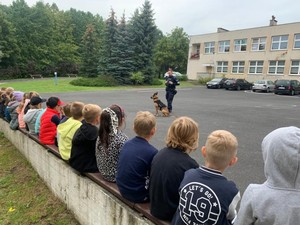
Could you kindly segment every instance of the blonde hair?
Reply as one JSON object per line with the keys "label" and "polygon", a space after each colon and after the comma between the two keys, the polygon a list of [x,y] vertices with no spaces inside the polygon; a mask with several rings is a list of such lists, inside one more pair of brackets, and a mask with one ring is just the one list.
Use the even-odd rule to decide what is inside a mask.
{"label": "blonde hair", "polygon": [[84,118],[87,123],[92,123],[94,122],[96,118],[100,116],[102,111],[101,107],[95,104],[86,104],[83,108],[82,113]]}
{"label": "blonde hair", "polygon": [[7,95],[10,95],[13,91],[14,93],[14,88],[10,87],[7,87],[5,91],[6,91]]}
{"label": "blonde hair", "polygon": [[210,133],[206,141],[205,148],[206,146],[206,160],[211,164],[217,167],[222,168],[226,168],[234,156],[235,158],[237,151],[238,143],[237,139],[233,134],[228,131],[224,130],[217,130]]}
{"label": "blonde hair", "polygon": [[148,111],[138,111],[134,120],[134,126],[133,128],[136,134],[141,137],[145,138],[149,136],[151,131],[156,125],[156,119],[154,115]]}
{"label": "blonde hair", "polygon": [[168,130],[166,141],[167,147],[174,148],[178,148],[187,153],[189,153],[197,149],[198,147],[199,135],[198,124],[192,119],[188,117],[180,117],[176,119],[175,119],[171,125]]}
{"label": "blonde hair", "polygon": [[22,100],[18,107],[21,111],[25,105],[25,101],[28,99],[30,99],[30,94],[31,93],[27,92],[23,94]]}
{"label": "blonde hair", "polygon": [[80,119],[80,117],[81,119],[83,115],[82,112],[84,105],[84,103],[80,102],[76,102],[76,101],[72,103],[71,106],[70,110],[72,117],[76,120]]}
{"label": "blonde hair", "polygon": [[39,93],[35,91],[31,91],[30,93],[29,91],[29,98],[31,99],[33,97],[40,97]]}

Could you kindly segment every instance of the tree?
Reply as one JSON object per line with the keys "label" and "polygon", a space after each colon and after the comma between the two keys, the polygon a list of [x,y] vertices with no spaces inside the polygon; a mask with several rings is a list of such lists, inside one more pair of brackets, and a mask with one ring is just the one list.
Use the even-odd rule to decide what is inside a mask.
{"label": "tree", "polygon": [[180,72],[185,73],[186,72],[188,53],[189,39],[187,34],[183,30],[183,28],[177,28],[173,29],[171,34],[166,36],[159,40],[155,48],[154,61],[157,68],[159,68],[160,73],[164,73],[168,67],[172,67],[176,70]]}
{"label": "tree", "polygon": [[78,11],[78,10],[71,8],[70,10],[65,12],[65,15],[69,17],[70,21],[70,24],[72,28],[72,34],[74,38],[75,42],[78,46],[81,44],[82,38],[86,31],[88,25],[93,24],[94,20],[94,15],[89,12]]}
{"label": "tree", "polygon": [[100,46],[96,43],[98,43],[97,37],[94,26],[90,23],[87,27],[85,34],[83,35],[81,48],[82,56],[81,54],[82,60],[82,64],[80,70],[83,76],[93,77],[97,77],[98,71],[97,72],[98,60],[97,62],[98,56],[98,50],[99,52],[98,46]]}
{"label": "tree", "polygon": [[110,72],[119,83],[125,84],[130,82],[130,75],[131,73],[134,69],[132,57],[133,55],[133,51],[131,46],[130,45],[130,40],[128,34],[125,17],[124,13],[118,26],[118,27],[116,35],[116,42],[114,46],[112,46],[112,54],[110,60],[111,63],[108,65],[109,69]]}
{"label": "tree", "polygon": [[29,15],[31,14],[31,10],[24,0],[17,0],[13,2],[8,14],[9,19],[15,29],[15,36],[17,44],[20,54],[15,54],[18,65],[23,71],[23,73],[28,61],[32,61],[32,56],[31,54],[35,44],[32,42],[31,33],[34,29],[29,19]]}
{"label": "tree", "polygon": [[114,74],[115,66],[115,57],[112,55],[116,52],[111,49],[116,47],[116,39],[117,27],[118,25],[114,10],[112,9],[111,8],[111,13],[109,18],[106,20],[105,24],[103,41],[101,43],[99,58],[99,63],[98,70],[101,75],[112,75],[113,72]]}
{"label": "tree", "polygon": [[0,9],[0,68],[6,69],[4,68],[12,67],[16,65],[16,57],[19,53],[19,49],[18,49],[16,40],[15,35],[15,30],[13,26],[8,20],[4,12]]}
{"label": "tree", "polygon": [[131,20],[130,27],[130,34],[132,42],[131,43],[134,49],[135,58],[136,66],[135,71],[142,71],[145,77],[145,83],[151,83],[154,76],[153,55],[153,50],[156,43],[157,28],[156,27],[153,16],[153,11],[151,8],[151,4],[149,0],[145,0],[140,15],[138,10],[136,10],[134,15]]}
{"label": "tree", "polygon": [[54,63],[55,70],[61,74],[76,73],[78,69],[77,68],[81,58],[80,57],[78,49],[79,49],[79,45],[76,44],[73,34],[73,29],[72,22],[69,16],[62,11],[57,10],[55,7],[47,8],[52,11],[51,15],[53,19],[53,23],[51,28],[52,32],[52,38],[49,46],[49,50],[52,54],[53,59],[52,63],[47,65],[53,65]]}

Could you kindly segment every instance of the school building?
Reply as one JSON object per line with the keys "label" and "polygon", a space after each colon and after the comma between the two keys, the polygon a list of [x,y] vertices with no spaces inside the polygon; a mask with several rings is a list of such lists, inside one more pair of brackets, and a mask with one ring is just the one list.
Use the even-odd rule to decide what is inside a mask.
{"label": "school building", "polygon": [[260,27],[231,31],[222,28],[218,28],[217,32],[208,34],[190,36],[189,57],[188,56],[187,74],[189,79],[195,80],[208,77],[212,78],[216,77],[239,78],[243,78],[251,82],[260,79],[267,79],[271,80],[284,79],[295,79],[300,80],[300,22],[285,24],[278,24],[273,15],[268,26]]}

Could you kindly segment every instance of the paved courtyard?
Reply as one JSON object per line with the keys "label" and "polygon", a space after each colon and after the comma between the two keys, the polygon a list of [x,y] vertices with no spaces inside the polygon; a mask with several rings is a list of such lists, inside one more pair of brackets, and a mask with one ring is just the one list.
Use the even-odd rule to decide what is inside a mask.
{"label": "paved courtyard", "polygon": [[[275,95],[272,93],[253,93],[249,91],[228,91],[221,89],[215,90],[204,87],[195,86],[190,88],[178,88],[178,94],[175,96],[173,106],[173,115],[169,117],[157,117],[157,133],[150,142],[159,149],[164,147],[164,141],[168,127],[175,118],[181,116],[189,116],[199,123],[200,133],[200,138],[199,149],[191,155],[202,165],[203,160],[199,150],[202,145],[204,145],[207,135],[214,130],[219,129],[225,129],[230,131],[237,136],[239,143],[238,153],[239,161],[234,167],[228,169],[224,174],[230,179],[235,180],[242,193],[249,183],[260,183],[265,180],[263,170],[263,163],[260,145],[262,140],[266,134],[279,127],[294,125],[300,127],[299,112],[300,114],[300,100],[299,96],[289,96]],[[161,100],[166,103],[164,89],[131,89],[133,90],[110,91],[77,92],[67,93],[44,94],[43,98],[52,95],[60,97],[62,101],[81,101],[85,103],[94,103],[99,105],[103,108],[115,103],[121,105],[125,110],[127,115],[125,133],[131,138],[135,135],[132,129],[133,123],[133,119],[137,111],[144,110],[154,112],[153,102],[150,98],[153,92],[158,91]]]}

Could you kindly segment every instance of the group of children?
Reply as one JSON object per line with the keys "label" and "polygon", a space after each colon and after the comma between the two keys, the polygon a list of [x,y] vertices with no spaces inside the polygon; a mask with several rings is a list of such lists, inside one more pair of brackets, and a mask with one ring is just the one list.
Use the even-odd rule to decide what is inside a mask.
{"label": "group of children", "polygon": [[257,224],[261,225],[274,224],[298,224],[300,220],[300,178],[299,173],[300,163],[300,129],[295,127],[279,128],[267,135],[262,142],[263,158],[265,162],[265,172],[267,180],[264,184],[250,184],[243,196],[238,214],[236,208],[240,198],[240,193],[235,183],[226,179],[222,174],[226,168],[234,165],[238,160],[237,156],[238,142],[236,137],[227,130],[217,130],[208,135],[205,145],[200,149],[205,162],[201,167],[189,154],[198,149],[199,137],[198,125],[193,119],[184,116],[175,119],[169,127],[166,137],[166,147],[158,151],[154,146],[149,143],[156,131],[156,117],[148,111],[139,111],[134,118],[133,126],[136,136],[129,140],[122,128],[125,122],[125,110],[120,106],[115,104],[103,109],[97,105],[78,102],[62,103],[58,97],[50,97],[46,102],[46,109],[42,109],[43,100],[36,92],[26,93],[17,92],[10,88],[1,91],[0,114],[9,122],[12,129],[25,128],[39,136],[41,143],[50,145],[56,144],[63,159],[67,161],[73,168],[82,173],[91,173],[100,172],[105,180],[116,183],[122,196],[134,203],[150,202],[151,214],[160,219],[168,221],[175,225],[194,224],[229,224],[244,225]]}

